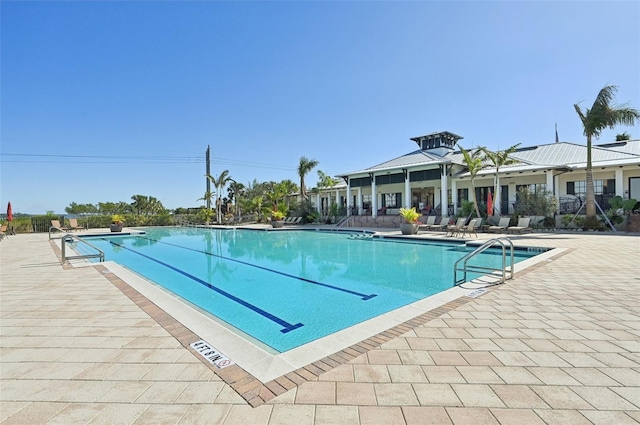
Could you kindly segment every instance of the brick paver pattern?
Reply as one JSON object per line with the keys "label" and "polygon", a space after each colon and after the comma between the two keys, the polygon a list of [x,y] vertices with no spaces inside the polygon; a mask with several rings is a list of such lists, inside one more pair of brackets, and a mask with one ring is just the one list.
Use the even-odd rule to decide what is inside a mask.
{"label": "brick paver pattern", "polygon": [[[190,332],[150,312],[154,305],[124,293],[100,267],[62,268],[45,235],[16,235],[0,242],[0,424],[9,424],[292,424],[592,424],[640,424],[640,236],[625,234],[531,234],[513,237],[514,242],[526,245],[565,247],[571,250],[540,266],[519,273],[516,278],[473,299],[467,299],[425,323],[406,327],[407,331],[347,360],[326,367],[327,372],[310,366],[311,373],[299,382],[276,380],[267,385],[247,379],[232,387],[180,342],[180,335]],[[265,391],[267,402],[249,404],[237,391],[243,384],[246,391]]]}

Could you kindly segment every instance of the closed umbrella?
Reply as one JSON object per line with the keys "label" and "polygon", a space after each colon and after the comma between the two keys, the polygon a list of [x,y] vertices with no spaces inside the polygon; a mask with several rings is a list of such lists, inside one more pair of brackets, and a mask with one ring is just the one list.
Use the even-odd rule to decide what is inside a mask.
{"label": "closed umbrella", "polygon": [[13,219],[12,207],[11,202],[8,202],[7,211],[7,221],[9,222],[8,227],[9,227],[8,232],[10,234],[15,234],[11,225],[11,223]]}
{"label": "closed umbrella", "polygon": [[487,214],[488,216],[492,216],[493,214],[493,202],[491,190],[490,188],[488,192],[487,203]]}

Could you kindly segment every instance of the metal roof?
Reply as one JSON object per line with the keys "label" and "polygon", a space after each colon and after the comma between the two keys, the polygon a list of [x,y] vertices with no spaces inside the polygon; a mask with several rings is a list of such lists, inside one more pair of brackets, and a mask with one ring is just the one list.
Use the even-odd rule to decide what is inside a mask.
{"label": "metal roof", "polygon": [[631,154],[640,155],[640,139],[637,140],[622,141],[604,144],[597,145],[596,147],[608,149]]}
{"label": "metal roof", "polygon": [[[502,167],[500,171],[511,172],[528,171],[549,168],[586,168],[587,145],[564,142],[556,143],[521,148],[515,151],[510,157],[518,161],[514,164]],[[452,164],[465,165],[464,158],[461,151],[450,152],[443,156],[436,155],[427,151],[418,150],[366,169],[348,173],[340,174],[340,176],[363,174],[372,172],[431,165]],[[608,166],[640,163],[640,140],[633,140],[592,146],[592,162],[594,166]],[[495,169],[490,165],[478,174],[494,173]],[[468,172],[463,172],[457,175],[461,177],[467,176]],[[474,148],[468,151],[473,152]]]}
{"label": "metal roof", "polygon": [[341,174],[338,176],[342,176],[380,171],[405,167],[430,165],[449,164],[450,162],[447,156],[443,157],[421,150],[417,150],[410,153],[362,170]]}

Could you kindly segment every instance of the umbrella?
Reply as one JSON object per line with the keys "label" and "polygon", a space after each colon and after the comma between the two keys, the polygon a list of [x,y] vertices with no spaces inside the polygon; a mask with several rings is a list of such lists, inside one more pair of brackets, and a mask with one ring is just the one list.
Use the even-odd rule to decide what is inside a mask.
{"label": "umbrella", "polygon": [[488,192],[487,203],[487,214],[488,216],[492,216],[493,214],[493,201],[491,191],[491,189],[490,188]]}
{"label": "umbrella", "polygon": [[[7,209],[7,222],[8,220],[10,226],[11,222],[13,219],[12,207],[11,202],[8,202]],[[12,226],[11,229],[10,228],[9,233],[13,233],[13,231]]]}

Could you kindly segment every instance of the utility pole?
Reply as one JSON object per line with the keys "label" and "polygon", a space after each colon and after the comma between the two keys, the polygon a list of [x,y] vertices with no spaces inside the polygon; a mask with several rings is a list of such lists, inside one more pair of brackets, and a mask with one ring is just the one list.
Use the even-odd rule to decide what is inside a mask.
{"label": "utility pole", "polygon": [[207,195],[206,204],[207,209],[210,210],[211,208],[211,199],[209,195],[211,193],[210,190],[210,181],[209,176],[211,175],[210,172],[210,145],[208,145],[206,152],[206,191]]}

